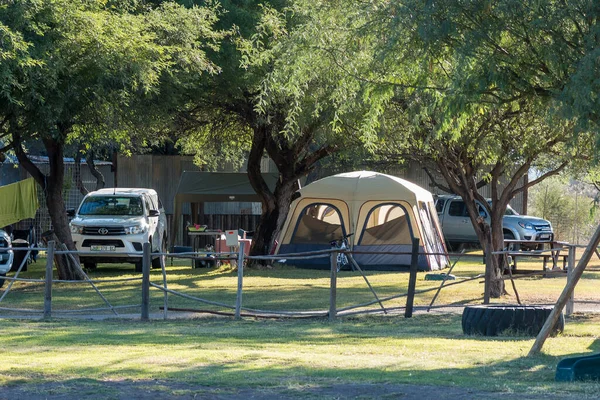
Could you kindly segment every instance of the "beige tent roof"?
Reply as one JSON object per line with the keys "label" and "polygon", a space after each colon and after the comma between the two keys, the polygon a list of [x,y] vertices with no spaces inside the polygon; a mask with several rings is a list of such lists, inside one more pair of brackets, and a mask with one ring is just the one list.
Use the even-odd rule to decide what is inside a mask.
{"label": "beige tent roof", "polygon": [[314,182],[300,189],[301,197],[305,198],[307,197],[341,199],[349,202],[356,201],[381,200],[413,200],[432,201],[432,196],[430,192],[413,183],[397,177],[380,173],[368,171],[356,171],[327,177]]}

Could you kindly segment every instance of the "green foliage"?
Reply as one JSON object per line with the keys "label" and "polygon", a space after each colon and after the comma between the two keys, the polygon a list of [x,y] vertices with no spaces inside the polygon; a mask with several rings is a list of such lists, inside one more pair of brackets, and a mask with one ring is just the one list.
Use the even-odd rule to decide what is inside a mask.
{"label": "green foliage", "polygon": [[[169,3],[148,11],[137,9],[137,2],[121,2],[119,7],[100,1],[80,1],[60,0],[56,1],[30,0],[7,5],[0,9],[0,22],[23,38],[26,47],[20,47],[22,61],[15,63],[10,71],[19,81],[11,85],[11,90],[2,90],[0,102],[3,115],[11,120],[11,129],[32,138],[50,134],[64,142],[68,133],[93,133],[106,141],[130,141],[123,131],[133,122],[147,120],[147,112],[157,110],[135,106],[151,101],[160,104],[166,82],[172,91],[179,86],[187,87],[203,73],[216,73],[219,69],[206,57],[206,50],[215,48],[223,34],[211,30],[217,18],[217,10],[213,8],[185,8]],[[162,103],[164,109],[175,105]],[[86,140],[92,142],[95,136],[88,136]]]}
{"label": "green foliage", "polygon": [[597,226],[596,209],[593,196],[594,190],[574,181],[570,183],[560,178],[550,178],[533,187],[529,193],[529,201],[528,214],[549,220],[552,224],[557,239],[578,244],[587,242]]}

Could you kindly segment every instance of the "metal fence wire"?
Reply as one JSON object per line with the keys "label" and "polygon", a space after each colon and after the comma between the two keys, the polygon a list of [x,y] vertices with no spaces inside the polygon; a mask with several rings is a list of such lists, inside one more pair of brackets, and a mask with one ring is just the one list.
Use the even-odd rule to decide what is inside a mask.
{"label": "metal fence wire", "polygon": [[[230,315],[237,319],[245,316],[260,317],[293,317],[297,318],[318,317],[334,320],[338,317],[360,314],[375,313],[387,314],[393,311],[404,311],[404,317],[411,317],[414,309],[413,303],[415,295],[431,292],[435,292],[427,311],[432,308],[440,291],[444,288],[484,278],[482,274],[451,281],[446,280],[459,260],[468,257],[474,257],[481,261],[481,256],[463,253],[450,254],[455,260],[438,287],[416,288],[417,265],[418,257],[426,253],[419,253],[418,239],[415,239],[411,252],[384,253],[401,255],[411,254],[411,262],[408,288],[407,292],[384,297],[380,296],[358,263],[354,259],[350,250],[342,250],[347,256],[354,270],[359,273],[372,295],[372,300],[339,308],[337,301],[337,256],[341,249],[331,249],[305,253],[300,253],[271,256],[246,256],[244,252],[245,242],[240,242],[237,253],[217,253],[219,260],[231,262],[237,264],[237,285],[235,299],[232,303],[207,299],[169,287],[166,262],[162,263],[162,282],[152,282],[150,271],[152,257],[165,256],[185,259],[214,260],[199,253],[151,253],[150,243],[143,243],[143,262],[142,275],[138,277],[113,279],[91,279],[81,267],[74,256],[77,252],[67,250],[65,246],[58,247],[54,241],[50,241],[47,248],[18,248],[17,251],[27,251],[13,276],[4,277],[9,282],[0,297],[0,312],[8,312],[26,314],[41,314],[43,319],[63,314],[70,315],[78,314],[97,315],[108,312],[115,317],[122,316],[124,310],[136,309],[141,320],[150,320],[150,289],[157,290],[163,293],[163,302],[158,308],[162,310],[162,318],[167,319],[170,312],[185,311],[169,306],[169,296],[181,297],[191,301],[218,307],[230,311],[213,311],[217,314]],[[244,282],[244,265],[247,260],[272,262],[284,258],[289,260],[318,258],[329,257],[330,261],[329,294],[329,309],[292,311],[248,308],[243,306]],[[583,247],[564,243],[559,243],[549,249],[520,253],[507,251],[494,253],[503,255],[507,259],[513,257],[546,257],[554,267],[517,277],[510,274],[503,278],[511,281],[516,292],[515,279],[533,275],[570,274],[575,266],[577,248]],[[53,307],[53,284],[72,284],[88,286],[103,306],[66,309],[57,309]],[[2,303],[11,292],[17,282],[29,284],[38,284],[43,287],[44,296],[42,309],[14,307],[3,307]],[[139,289],[138,295],[139,303],[113,305],[100,289],[103,284],[116,284],[130,283]],[[20,276],[26,265],[29,254],[35,250],[46,252],[45,274],[43,278],[21,278]],[[53,279],[55,256],[62,256],[67,258],[73,267],[79,270],[84,279],[72,281]],[[406,305],[398,307],[385,306],[388,302],[406,297]],[[567,314],[573,313],[573,298],[567,306]],[[559,263],[561,256],[565,265],[561,268]],[[600,259],[600,254],[596,249],[595,253]],[[375,254],[380,252],[369,252]]]}

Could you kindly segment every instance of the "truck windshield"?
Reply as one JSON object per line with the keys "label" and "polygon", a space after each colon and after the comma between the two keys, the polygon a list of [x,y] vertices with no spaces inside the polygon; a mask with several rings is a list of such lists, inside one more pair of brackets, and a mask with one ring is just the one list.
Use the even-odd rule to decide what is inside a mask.
{"label": "truck windshield", "polygon": [[[507,205],[507,207],[504,213],[504,215],[511,216],[516,216],[521,215],[513,209],[510,205]],[[491,207],[491,200],[487,200],[488,203]]]}
{"label": "truck windshield", "polygon": [[79,210],[79,215],[120,215],[139,216],[143,215],[143,208],[141,198],[137,197],[100,196],[92,196],[86,198],[83,202]]}
{"label": "truck windshield", "polygon": [[505,215],[512,215],[516,216],[520,214],[513,209],[512,209],[510,205],[508,205],[506,210],[504,214]]}

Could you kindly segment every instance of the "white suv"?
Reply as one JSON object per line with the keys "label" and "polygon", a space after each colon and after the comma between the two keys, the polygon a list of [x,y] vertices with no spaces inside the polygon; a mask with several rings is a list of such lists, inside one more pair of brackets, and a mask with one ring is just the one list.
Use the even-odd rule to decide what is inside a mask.
{"label": "white suv", "polygon": [[[72,210],[68,213],[74,217],[70,223],[71,232],[82,263],[89,269],[95,269],[98,262],[107,263],[115,263],[130,262],[135,264],[135,270],[140,273],[142,269],[142,246],[144,242],[149,242],[153,253],[166,253],[167,247],[167,224],[165,212],[155,190],[151,189],[131,188],[110,188],[92,192],[86,195],[76,212]],[[164,255],[160,257],[153,257],[152,266],[159,269],[166,259]]]}
{"label": "white suv", "polygon": [[12,266],[13,262],[14,255],[13,250],[5,250],[2,248],[9,248],[12,246],[10,237],[4,230],[0,230],[0,288],[4,285],[5,281],[4,277],[6,276],[7,272],[9,272]]}

